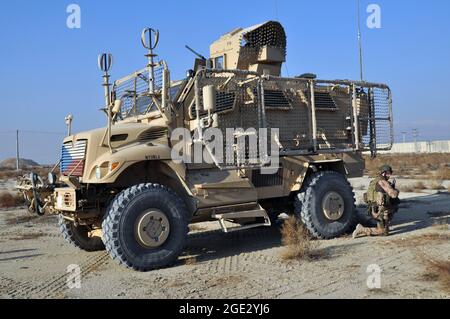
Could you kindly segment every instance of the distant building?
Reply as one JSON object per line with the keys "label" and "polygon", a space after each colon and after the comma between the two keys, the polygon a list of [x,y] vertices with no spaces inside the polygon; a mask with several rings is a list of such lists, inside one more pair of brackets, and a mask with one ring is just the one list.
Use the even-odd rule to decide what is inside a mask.
{"label": "distant building", "polygon": [[386,153],[390,154],[395,153],[450,153],[450,140],[446,141],[437,141],[421,142],[399,143],[394,144],[391,151],[385,152],[379,152],[382,153]]}

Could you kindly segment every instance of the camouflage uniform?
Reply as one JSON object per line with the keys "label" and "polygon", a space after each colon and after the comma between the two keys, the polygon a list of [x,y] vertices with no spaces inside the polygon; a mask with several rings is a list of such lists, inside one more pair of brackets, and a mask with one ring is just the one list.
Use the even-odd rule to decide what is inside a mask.
{"label": "camouflage uniform", "polygon": [[[355,239],[358,235],[373,236],[389,236],[389,226],[394,214],[398,212],[400,201],[398,198],[399,193],[395,188],[395,183],[389,183],[383,175],[380,175],[371,181],[368,192],[364,195],[364,199],[368,206],[368,214],[377,221],[377,228],[372,228],[364,227],[359,224],[356,228],[353,236]],[[391,168],[389,172],[393,172]]]}

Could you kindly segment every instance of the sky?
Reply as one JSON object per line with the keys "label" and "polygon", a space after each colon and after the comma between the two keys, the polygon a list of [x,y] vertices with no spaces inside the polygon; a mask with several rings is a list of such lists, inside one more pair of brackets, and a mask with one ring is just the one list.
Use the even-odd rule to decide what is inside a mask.
{"label": "sky", "polygon": [[[146,26],[160,29],[160,41],[156,53],[169,64],[172,79],[182,78],[193,65],[194,56],[184,48],[185,43],[208,57],[210,44],[222,35],[238,27],[245,27],[270,20],[279,20],[287,32],[287,63],[283,70],[284,75],[294,76],[308,72],[316,73],[320,79],[359,79],[358,45],[355,0],[293,1],[284,0],[170,1],[53,0],[29,1],[1,1],[0,11],[0,159],[15,156],[15,130],[19,129],[21,157],[33,159],[41,163],[53,163],[58,161],[61,141],[66,130],[64,117],[70,113],[74,115],[73,130],[77,132],[104,126],[107,118],[98,109],[103,106],[102,74],[97,68],[97,55],[102,52],[111,52],[115,58],[111,78],[119,78],[146,65],[145,51],[140,44],[140,31]],[[417,0],[361,0],[361,8],[365,80],[386,83],[392,88],[396,141],[402,141],[404,131],[407,140],[413,140],[412,129],[418,129],[420,140],[450,139],[450,103],[448,83],[450,76],[450,0],[421,1]],[[381,29],[368,29],[366,7],[376,3],[381,9]],[[67,7],[73,3],[79,5],[81,12],[81,29],[67,28]]]}

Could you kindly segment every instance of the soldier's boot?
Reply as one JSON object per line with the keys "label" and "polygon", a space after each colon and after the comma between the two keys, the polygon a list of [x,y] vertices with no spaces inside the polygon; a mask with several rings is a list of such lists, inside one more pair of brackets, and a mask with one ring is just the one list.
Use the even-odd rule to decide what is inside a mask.
{"label": "soldier's boot", "polygon": [[370,236],[370,229],[362,226],[361,224],[358,224],[355,229],[352,235],[353,239],[357,238],[358,237],[363,235],[366,236]]}
{"label": "soldier's boot", "polygon": [[353,232],[352,236],[354,239],[360,237],[360,236],[364,237],[375,236],[384,236],[386,231],[384,228],[376,227],[378,228],[370,228],[364,227],[360,224],[359,223],[356,227],[355,231]]}

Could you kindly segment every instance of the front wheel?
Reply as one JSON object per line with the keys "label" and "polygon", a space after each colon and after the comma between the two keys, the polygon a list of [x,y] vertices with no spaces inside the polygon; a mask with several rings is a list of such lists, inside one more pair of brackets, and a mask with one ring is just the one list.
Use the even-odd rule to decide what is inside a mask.
{"label": "front wheel", "polygon": [[329,239],[338,237],[346,233],[354,222],[356,209],[353,189],[343,174],[331,171],[324,171],[316,174],[307,180],[308,184],[304,186],[304,191],[298,194],[295,200],[296,213],[313,236],[320,239]]}
{"label": "front wheel", "polygon": [[167,266],[174,262],[181,252],[187,239],[188,227],[188,212],[182,200],[173,192],[163,186],[156,184],[141,184],[122,191],[114,200],[103,222],[104,243],[110,256],[121,264],[139,271],[146,271]]}

